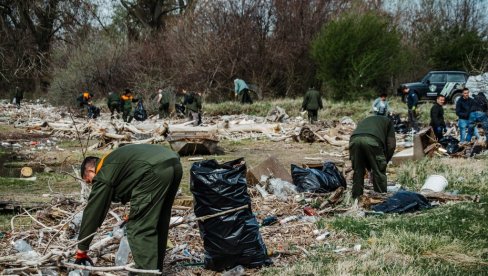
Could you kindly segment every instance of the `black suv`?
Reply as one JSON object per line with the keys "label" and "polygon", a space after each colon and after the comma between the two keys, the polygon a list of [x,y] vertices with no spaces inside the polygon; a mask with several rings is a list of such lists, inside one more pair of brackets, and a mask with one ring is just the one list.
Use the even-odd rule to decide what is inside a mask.
{"label": "black suv", "polygon": [[455,103],[462,93],[462,88],[466,82],[469,76],[466,72],[460,71],[431,71],[425,75],[420,82],[406,83],[401,85],[398,91],[399,96],[402,96],[402,99],[405,100],[405,95],[403,95],[401,87],[405,85],[411,90],[415,91],[419,98],[420,99],[425,99],[434,100],[443,90],[443,93],[450,102]]}

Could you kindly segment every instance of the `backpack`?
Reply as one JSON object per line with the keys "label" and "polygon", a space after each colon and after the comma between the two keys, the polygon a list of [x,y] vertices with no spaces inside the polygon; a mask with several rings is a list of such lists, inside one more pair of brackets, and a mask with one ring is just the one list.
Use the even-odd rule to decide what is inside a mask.
{"label": "backpack", "polygon": [[148,116],[146,111],[143,106],[142,101],[143,100],[139,101],[136,108],[134,112],[134,119],[136,119],[138,121],[142,121],[146,120]]}

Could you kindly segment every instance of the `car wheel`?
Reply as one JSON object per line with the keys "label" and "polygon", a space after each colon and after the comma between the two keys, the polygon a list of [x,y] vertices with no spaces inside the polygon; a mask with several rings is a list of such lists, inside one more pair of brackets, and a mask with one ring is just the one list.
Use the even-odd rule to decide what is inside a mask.
{"label": "car wheel", "polygon": [[451,100],[452,104],[456,105],[457,101],[462,97],[462,94],[458,92],[456,94],[455,92],[451,98]]}

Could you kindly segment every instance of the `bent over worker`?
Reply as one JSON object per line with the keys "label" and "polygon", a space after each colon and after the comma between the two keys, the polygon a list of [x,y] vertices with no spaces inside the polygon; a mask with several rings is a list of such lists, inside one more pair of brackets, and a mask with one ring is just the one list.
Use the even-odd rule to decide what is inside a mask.
{"label": "bent over worker", "polygon": [[136,267],[142,269],[154,270],[155,269],[162,270],[172,205],[182,177],[182,169],[178,154],[160,145],[139,144],[141,145],[128,145],[115,150],[101,159],[94,157],[86,157],[81,166],[81,176],[88,183],[92,183],[92,190],[86,207],[84,211],[78,238],[79,242],[76,254],[76,263],[82,263],[91,261],[87,254],[92,239],[91,235],[100,227],[109,209],[111,201],[124,203],[131,202],[129,217],[126,225],[128,240]]}
{"label": "bent over worker", "polygon": [[351,137],[349,145],[349,150],[352,167],[354,171],[353,178],[352,197],[357,198],[363,194],[364,184],[364,176],[366,170],[370,170],[373,178],[373,183],[374,191],[384,194],[387,190],[387,180],[386,171],[387,163],[391,160],[396,146],[395,133],[393,123],[385,116],[376,115],[368,117],[359,122]]}

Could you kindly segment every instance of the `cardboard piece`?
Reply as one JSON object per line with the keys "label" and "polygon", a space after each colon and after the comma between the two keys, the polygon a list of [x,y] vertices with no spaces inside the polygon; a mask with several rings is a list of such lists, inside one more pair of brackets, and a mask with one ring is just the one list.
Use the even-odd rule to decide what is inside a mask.
{"label": "cardboard piece", "polygon": [[414,145],[413,148],[408,148],[401,151],[393,155],[392,160],[391,160],[394,165],[398,165],[408,160],[418,160],[423,158],[427,154],[423,151],[431,145],[437,142],[432,128],[430,126],[423,129],[417,133],[414,137],[413,141]]}
{"label": "cardboard piece", "polygon": [[276,178],[279,178],[290,183],[293,183],[290,173],[285,168],[278,160],[275,156],[271,156],[258,165],[253,167],[248,170],[247,175],[247,183],[253,185],[258,183],[262,175],[268,176],[272,175]]}

